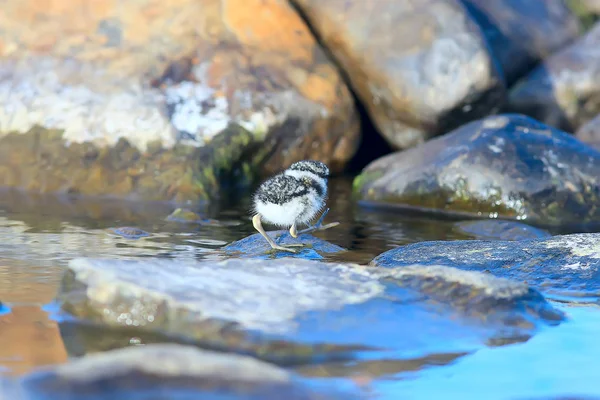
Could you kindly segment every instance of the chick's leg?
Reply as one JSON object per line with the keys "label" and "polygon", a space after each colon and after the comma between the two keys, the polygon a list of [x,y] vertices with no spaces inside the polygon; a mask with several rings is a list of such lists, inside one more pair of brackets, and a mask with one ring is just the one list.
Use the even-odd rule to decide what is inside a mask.
{"label": "chick's leg", "polygon": [[252,219],[253,225],[256,230],[264,237],[272,248],[276,250],[286,251],[290,252],[295,253],[296,251],[290,248],[278,245],[267,235],[262,225],[261,218],[260,214],[256,214]]}

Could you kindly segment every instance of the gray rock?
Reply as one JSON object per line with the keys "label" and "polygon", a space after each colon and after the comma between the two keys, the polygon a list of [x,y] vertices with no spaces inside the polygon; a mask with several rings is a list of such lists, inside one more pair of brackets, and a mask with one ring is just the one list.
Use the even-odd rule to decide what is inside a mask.
{"label": "gray rock", "polygon": [[505,221],[493,219],[489,220],[469,221],[464,221],[455,224],[455,228],[460,232],[478,239],[497,240],[519,240],[541,238],[546,238],[552,235],[547,231],[514,221]]}
{"label": "gray rock", "polygon": [[362,204],[378,207],[407,208],[437,213],[522,220],[541,226],[577,226],[598,224],[600,220],[600,184],[596,178],[600,173],[600,151],[586,145],[569,134],[546,125],[526,116],[515,114],[505,114],[490,117],[467,124],[441,137],[429,141],[421,146],[380,158],[368,165],[354,181],[354,189]]}
{"label": "gray rock", "polygon": [[280,251],[274,251],[263,237],[258,233],[254,234],[223,247],[223,249],[227,254],[238,257],[251,258],[277,258],[288,257],[308,259],[322,259],[324,254],[332,254],[347,251],[341,247],[309,234],[302,234],[297,238],[293,238],[288,231],[282,230],[277,231],[271,231],[267,233],[275,242],[281,245],[298,244],[302,244],[306,247],[295,247],[296,253]]}
{"label": "gray rock", "polygon": [[578,37],[581,27],[577,18],[569,9],[563,0],[530,1],[526,0],[462,0],[471,14],[479,24],[495,55],[500,62],[509,86],[539,62]]}
{"label": "gray rock", "polygon": [[[532,335],[539,326],[557,323],[562,317],[539,294],[521,283],[510,282],[480,273],[462,271],[447,267],[392,270],[287,258],[274,260],[231,259],[219,262],[185,262],[163,259],[124,261],[80,259],[71,261],[59,295],[64,310],[88,322],[118,329],[128,327],[130,335],[142,337],[144,333],[154,333],[203,347],[245,353],[279,364],[302,364],[316,360],[330,361],[355,359],[359,354],[388,349],[399,359],[412,358],[417,354],[432,354],[469,350],[493,340],[514,341]],[[78,341],[85,347],[86,340],[80,337]],[[103,343],[104,349],[111,347],[110,343]],[[146,342],[160,339],[156,335]]]}
{"label": "gray rock", "polygon": [[600,149],[600,113],[598,115],[584,124],[576,131],[575,136],[580,140],[590,145],[597,149]]}
{"label": "gray rock", "polygon": [[479,27],[459,0],[391,1],[370,1],[358,0],[342,1],[294,0],[324,44],[331,52],[348,77],[351,85],[364,105],[379,131],[392,146],[401,149],[411,147],[431,137],[488,114],[502,105],[505,99],[504,81]]}
{"label": "gray rock", "polygon": [[524,282],[552,296],[569,296],[576,299],[584,297],[597,299],[600,294],[600,234],[588,233],[556,236],[546,239],[534,239],[518,241],[487,241],[479,240],[422,242],[398,247],[376,257],[370,264],[374,266],[394,268],[412,265],[417,262],[426,265],[444,265],[468,271],[485,271],[497,276]]}
{"label": "gray rock", "polygon": [[525,114],[533,117],[545,123],[572,133],[600,112],[600,23],[597,23],[590,31],[573,43],[544,60],[538,67],[520,81],[511,89],[507,110]]}
{"label": "gray rock", "polygon": [[22,391],[34,399],[79,399],[147,398],[151,392],[160,398],[177,399],[202,398],[209,396],[225,396],[232,399],[276,399],[282,396],[291,399],[315,399],[354,398],[353,394],[347,393],[342,397],[334,392],[318,392],[310,388],[294,375],[276,366],[245,356],[212,352],[191,347],[172,344],[155,344],[144,346],[139,346],[86,356],[68,363],[45,368],[24,377],[20,383]]}

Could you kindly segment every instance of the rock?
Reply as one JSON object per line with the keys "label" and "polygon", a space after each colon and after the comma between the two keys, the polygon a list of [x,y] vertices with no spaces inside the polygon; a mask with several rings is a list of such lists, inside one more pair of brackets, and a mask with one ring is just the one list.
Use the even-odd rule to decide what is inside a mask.
{"label": "rock", "polygon": [[[504,327],[515,326],[535,326],[540,318],[551,324],[558,323],[564,319],[564,314],[548,304],[540,293],[520,282],[496,277],[481,273],[474,274],[468,271],[437,265],[412,265],[386,270],[377,269],[377,273],[380,277],[393,280],[401,287],[415,289],[428,298],[423,300],[449,304],[454,310],[459,310],[470,317],[477,317],[492,322],[500,322]],[[518,309],[524,309],[523,314],[514,312]]]}
{"label": "rock", "polygon": [[493,51],[502,66],[507,83],[510,86],[519,78],[533,68],[536,64],[578,37],[581,29],[578,19],[570,10],[563,0],[530,1],[526,0],[505,0],[497,1],[475,0],[462,0],[471,14],[479,24]]}
{"label": "rock", "polygon": [[334,172],[340,171],[357,149],[359,133],[358,116],[348,87],[295,10],[284,0],[210,0],[200,3],[194,0],[165,3],[143,0],[122,6],[101,2],[90,6],[74,0],[61,0],[40,6],[36,0],[10,0],[3,2],[0,18],[0,180],[2,186],[17,187],[33,192],[53,192],[109,196],[138,200],[170,200],[183,203],[214,199],[260,175],[278,171],[296,160],[310,157],[326,162]]}
{"label": "rock", "polygon": [[600,112],[600,50],[600,22],[577,41],[547,58],[534,70],[515,85],[511,90],[507,110],[529,115],[545,123],[570,132],[574,132],[582,125]]}
{"label": "rock", "polygon": [[578,129],[575,135],[578,139],[592,146],[597,149],[600,149],[600,113],[596,117],[587,122],[582,126]]}
{"label": "rock", "polygon": [[535,239],[516,241],[490,241],[480,240],[440,241],[422,242],[398,247],[384,253],[373,259],[370,265],[393,268],[412,265],[416,262],[426,265],[443,265],[469,271],[487,271],[497,276],[508,278],[521,282],[525,282],[535,288],[543,289],[544,293],[555,296],[571,296],[575,299],[585,297],[597,298],[600,293],[600,234],[586,233],[556,236],[545,239]]}
{"label": "rock", "polygon": [[[123,345],[124,334],[140,338],[144,343],[159,340],[156,335],[202,347],[252,355],[266,361],[284,365],[303,365],[318,360],[322,363],[381,359],[411,359],[431,354],[468,352],[490,342],[511,343],[533,335],[539,327],[558,323],[563,315],[551,307],[542,296],[521,283],[446,267],[433,268],[416,266],[395,270],[294,259],[259,260],[231,259],[219,262],[191,262],[149,258],[142,260],[128,261],[77,259],[70,263],[58,297],[64,311],[88,323],[111,329],[129,329],[113,337]],[[86,342],[97,342],[80,330],[77,342],[84,347]],[[114,347],[104,339],[103,349]]]}
{"label": "rock", "polygon": [[514,221],[490,220],[482,220],[478,221],[464,221],[456,224],[456,229],[461,232],[479,239],[498,240],[519,240],[541,238],[546,238],[552,236],[547,231]]}
{"label": "rock", "polygon": [[108,229],[113,234],[129,239],[137,239],[150,236],[151,234],[141,229],[133,227],[119,227],[115,228]]}
{"label": "rock", "polygon": [[584,29],[587,30],[597,22],[600,15],[600,0],[566,0],[566,4],[579,19]]}
{"label": "rock", "polygon": [[306,259],[322,259],[324,254],[331,254],[346,251],[346,249],[321,239],[309,234],[302,234],[297,238],[293,238],[286,229],[285,230],[271,231],[267,233],[275,242],[281,245],[302,244],[306,247],[296,248],[297,252],[293,253],[280,251],[274,251],[260,233],[254,234],[237,241],[229,244],[222,249],[232,256],[238,257],[259,258],[264,259],[274,257],[279,258],[286,257],[290,257]]}
{"label": "rock", "polygon": [[186,209],[180,208],[176,208],[166,219],[167,221],[185,223],[192,223],[207,226],[237,226],[242,223],[235,221],[221,221],[204,217],[193,211]]}
{"label": "rock", "polygon": [[355,180],[354,189],[363,204],[379,207],[398,207],[455,215],[515,219],[545,226],[578,226],[597,223],[600,219],[600,186],[596,178],[600,173],[600,152],[584,144],[570,135],[525,116],[513,114],[503,114],[472,122],[441,137],[432,140],[419,147],[385,156],[368,165]]}
{"label": "rock", "polygon": [[239,399],[276,399],[282,396],[291,399],[326,399],[357,398],[351,393],[344,393],[343,398],[338,390],[313,389],[295,375],[275,366],[246,356],[219,353],[176,344],[155,344],[144,346],[139,346],[86,356],[66,364],[44,368],[21,379],[20,385],[23,391],[34,398],[71,399],[105,399],[138,397],[145,393],[160,393],[160,398],[181,399],[212,397]]}
{"label": "rock", "polygon": [[440,133],[446,132],[466,122],[486,115],[503,104],[505,95],[504,82],[479,28],[459,0],[432,0],[416,2],[370,1],[355,0],[345,1],[294,0],[320,38],[346,73],[355,92],[361,100],[378,129],[390,144],[399,149],[410,147]]}

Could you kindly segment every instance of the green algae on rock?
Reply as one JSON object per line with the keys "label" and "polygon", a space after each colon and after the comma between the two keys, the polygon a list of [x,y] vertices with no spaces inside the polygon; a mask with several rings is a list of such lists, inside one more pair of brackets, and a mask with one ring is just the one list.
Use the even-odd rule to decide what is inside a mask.
{"label": "green algae on rock", "polygon": [[355,194],[362,204],[377,207],[393,207],[417,209],[430,212],[458,215],[524,220],[529,223],[549,226],[584,225],[598,223],[600,219],[600,185],[596,177],[600,175],[600,152],[584,144],[571,135],[543,124],[531,118],[516,114],[503,114],[472,122],[418,147],[383,157],[368,165],[356,179]]}
{"label": "green algae on rock", "polygon": [[41,193],[54,192],[185,203],[217,199],[228,190],[248,185],[260,175],[273,173],[302,158],[316,158],[329,164],[333,172],[342,170],[357,148],[359,132],[358,116],[350,93],[339,73],[296,12],[288,3],[273,0],[259,4],[268,12],[256,14],[256,1],[210,0],[201,4],[192,0],[158,4],[145,0],[119,7],[112,3],[85,6],[75,0],[59,0],[40,10],[37,1],[10,0],[3,3],[0,24],[0,185]]}

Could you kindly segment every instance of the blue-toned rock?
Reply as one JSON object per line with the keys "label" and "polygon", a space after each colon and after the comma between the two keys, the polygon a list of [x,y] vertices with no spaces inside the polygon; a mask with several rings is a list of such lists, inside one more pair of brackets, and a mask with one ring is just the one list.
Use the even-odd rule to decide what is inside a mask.
{"label": "blue-toned rock", "polygon": [[478,239],[491,240],[518,240],[542,238],[552,237],[550,233],[544,230],[525,224],[514,221],[508,221],[492,219],[487,220],[463,221],[455,224],[455,229],[460,232]]}
{"label": "blue-toned rock", "polygon": [[505,114],[488,117],[471,123],[415,148],[385,156],[368,165],[354,181],[354,190],[361,203],[366,206],[416,209],[429,212],[520,220],[543,226],[556,226],[598,224],[600,217],[600,152],[568,134],[526,116],[515,114]]}
{"label": "blue-toned rock", "polygon": [[596,116],[600,111],[600,54],[597,50],[600,46],[600,22],[596,22],[592,28],[579,38],[547,58],[511,88],[506,108],[511,111],[526,114],[545,123],[570,132],[574,132],[584,124]]}
{"label": "blue-toned rock", "polygon": [[278,245],[302,244],[304,247],[292,247],[297,252],[293,253],[284,251],[273,250],[264,238],[258,233],[254,234],[223,247],[223,249],[226,253],[237,257],[252,258],[275,258],[290,257],[308,259],[322,259],[323,255],[337,253],[346,251],[346,249],[309,234],[302,234],[295,238],[290,235],[288,231],[283,230],[266,232]]}
{"label": "blue-toned rock", "polygon": [[541,1],[519,0],[462,0],[471,15],[481,27],[482,31],[501,66],[509,86],[535,66],[537,63],[577,38],[581,30],[581,26],[576,15],[571,12],[564,0],[547,0]]}
{"label": "blue-toned rock", "polygon": [[[98,328],[78,331],[79,355],[92,351],[130,345],[126,335],[146,343],[170,341],[181,341],[202,347],[252,355],[265,361],[285,365],[345,362],[354,362],[359,370],[361,361],[413,359],[438,354],[463,354],[491,343],[511,343],[532,336],[539,328],[559,323],[565,317],[547,302],[541,294],[524,283],[449,267],[412,265],[406,268],[381,268],[288,258],[271,260],[231,258],[223,261],[182,261],[159,258],[148,258],[128,261],[77,259],[70,262],[58,298],[62,310]],[[118,330],[120,335],[103,334],[92,336],[105,330]]]}
{"label": "blue-toned rock", "polygon": [[65,364],[47,367],[27,375],[18,382],[22,396],[10,400],[72,400],[147,399],[151,397],[156,399],[187,400],[195,398],[244,399],[254,400],[271,399],[308,400],[359,399],[355,394],[336,389],[331,385],[322,385],[318,388],[311,388],[306,380],[279,367],[245,356],[202,350],[193,347],[173,344],[152,344],[88,355]]}
{"label": "blue-toned rock", "polygon": [[600,294],[600,234],[587,233],[556,236],[546,239],[534,239],[518,241],[486,241],[482,240],[440,241],[422,242],[399,247],[381,254],[370,262],[372,266],[396,268],[419,263],[425,265],[441,265],[453,267],[468,271],[485,271],[499,277],[503,277],[526,283],[552,296],[567,296],[573,299],[585,297],[597,300]]}

